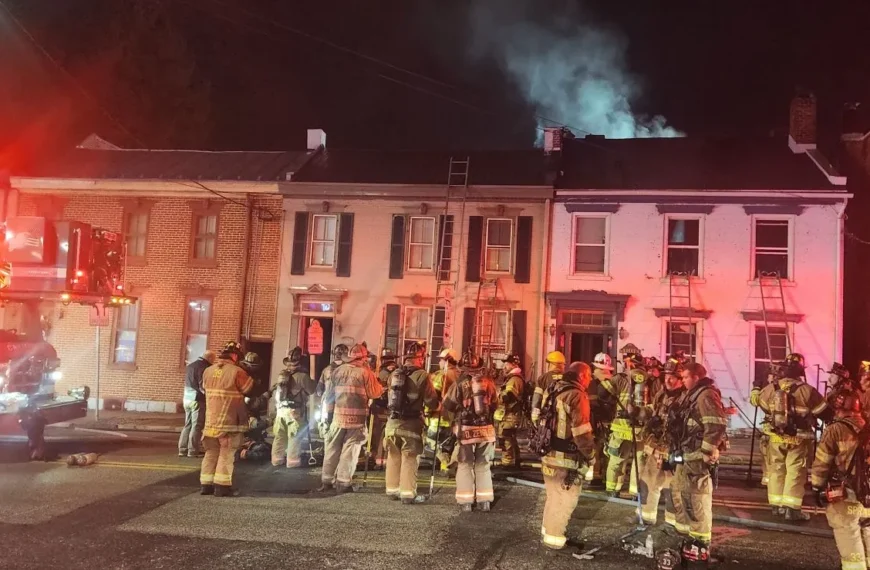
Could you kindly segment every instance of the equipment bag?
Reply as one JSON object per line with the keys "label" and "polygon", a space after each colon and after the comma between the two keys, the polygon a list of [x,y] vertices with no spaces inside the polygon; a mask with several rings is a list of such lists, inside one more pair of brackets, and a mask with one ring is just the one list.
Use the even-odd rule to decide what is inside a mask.
{"label": "equipment bag", "polygon": [[569,390],[579,388],[569,385],[556,390],[554,385],[549,389],[545,396],[545,400],[540,413],[538,425],[534,429],[530,436],[529,447],[531,451],[540,456],[546,456],[553,448],[553,441],[556,437],[556,424],[558,420],[558,413],[556,409],[556,401],[559,395]]}
{"label": "equipment bag", "polygon": [[775,433],[779,435],[789,435],[793,436],[797,434],[797,430],[795,422],[796,417],[793,392],[798,385],[792,384],[787,389],[783,389],[779,385],[774,393],[771,409],[771,425]]}

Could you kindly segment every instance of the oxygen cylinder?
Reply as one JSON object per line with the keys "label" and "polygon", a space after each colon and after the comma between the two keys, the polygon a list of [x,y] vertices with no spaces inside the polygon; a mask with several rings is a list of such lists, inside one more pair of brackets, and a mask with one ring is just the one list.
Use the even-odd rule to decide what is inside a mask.
{"label": "oxygen cylinder", "polygon": [[472,377],[471,383],[473,407],[476,415],[481,417],[485,416],[487,412],[486,405],[486,393],[484,390],[483,384],[479,377]]}
{"label": "oxygen cylinder", "polygon": [[405,383],[407,378],[405,373],[402,369],[397,369],[392,372],[390,376],[387,400],[387,406],[393,415],[401,415],[404,407],[404,395]]}
{"label": "oxygen cylinder", "polygon": [[634,386],[632,399],[635,406],[642,407],[649,404],[649,385],[645,382],[635,382]]}
{"label": "oxygen cylinder", "polygon": [[772,406],[772,424],[775,429],[782,432],[788,428],[789,421],[788,414],[788,393],[784,390],[779,389],[774,392]]}

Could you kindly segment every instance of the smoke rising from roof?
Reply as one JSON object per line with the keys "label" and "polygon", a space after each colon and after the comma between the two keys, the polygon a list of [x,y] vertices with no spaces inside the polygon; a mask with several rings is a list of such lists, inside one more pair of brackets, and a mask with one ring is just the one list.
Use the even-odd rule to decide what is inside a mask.
{"label": "smoke rising from roof", "polygon": [[685,135],[668,125],[664,116],[641,116],[632,112],[632,102],[643,94],[639,80],[628,71],[626,61],[626,41],[616,33],[593,25],[576,24],[581,20],[574,6],[560,1],[561,10],[547,10],[554,3],[535,0],[475,0],[468,14],[470,37],[469,54],[479,62],[495,61],[516,85],[539,116],[538,127],[562,123],[570,128],[614,138],[657,137],[676,137]]}

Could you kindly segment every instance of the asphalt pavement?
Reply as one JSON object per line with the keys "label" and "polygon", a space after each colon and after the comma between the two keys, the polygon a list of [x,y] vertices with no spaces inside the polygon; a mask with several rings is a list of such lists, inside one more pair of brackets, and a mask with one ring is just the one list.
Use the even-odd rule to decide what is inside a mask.
{"label": "asphalt pavement", "polygon": [[[22,442],[0,443],[0,535],[5,539],[0,568],[183,568],[198,569],[289,568],[392,569],[445,567],[463,569],[655,568],[655,561],[623,550],[617,539],[635,527],[634,507],[625,502],[583,497],[567,531],[587,549],[603,546],[590,561],[550,553],[538,544],[544,494],[537,488],[510,483],[500,475],[492,513],[460,514],[453,498],[454,481],[439,477],[431,502],[407,507],[384,497],[383,471],[372,471],[358,493],[342,495],[311,493],[319,484],[319,468],[289,470],[265,464],[238,463],[235,480],[243,495],[235,498],[202,497],[198,493],[198,460],[176,457],[176,434],[89,431],[49,428],[50,446],[58,462],[27,462]],[[718,521],[714,529],[714,549],[721,568],[837,568],[838,557],[832,538],[759,529]],[[72,452],[100,452],[98,463],[87,467],[68,467],[60,460]],[[763,509],[763,490],[748,488],[743,503],[750,519],[759,519],[753,508]],[[650,531],[657,549],[672,545],[676,541],[658,526]],[[718,514],[724,517],[721,503],[733,495],[736,483],[717,490]],[[428,491],[428,474],[421,471],[420,491]],[[533,481],[535,472],[530,470],[519,477]],[[825,529],[822,516],[812,526]],[[631,539],[643,542],[647,534],[638,534]]]}

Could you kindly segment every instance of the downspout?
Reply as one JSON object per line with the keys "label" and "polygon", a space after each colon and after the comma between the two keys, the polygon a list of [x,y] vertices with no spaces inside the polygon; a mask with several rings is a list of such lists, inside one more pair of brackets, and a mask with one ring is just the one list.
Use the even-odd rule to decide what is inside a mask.
{"label": "downspout", "polygon": [[242,253],[243,259],[243,263],[241,277],[241,312],[239,320],[238,336],[241,341],[244,335],[246,315],[248,305],[247,301],[248,279],[248,274],[250,262],[250,249],[252,233],[253,206],[251,194],[246,194],[246,216],[245,233]]}
{"label": "downspout", "polygon": [[548,320],[546,308],[546,300],[545,293],[549,290],[550,276],[551,234],[552,200],[548,197],[545,201],[544,222],[544,261],[539,279],[539,290],[540,298],[538,310],[540,315],[538,321],[543,324],[538,330],[536,334],[535,352],[539,357],[538,361],[541,365],[541,371],[535,370],[537,376],[543,373],[543,365],[547,348],[545,339],[542,348],[542,338],[546,339],[547,329],[546,324]]}
{"label": "downspout", "polygon": [[837,207],[837,237],[836,244],[837,250],[835,253],[836,262],[835,279],[835,301],[834,316],[835,334],[833,346],[833,361],[842,362],[843,313],[844,307],[844,269],[845,231],[845,212],[848,199],[844,198],[843,204]]}

